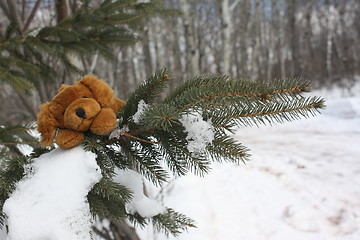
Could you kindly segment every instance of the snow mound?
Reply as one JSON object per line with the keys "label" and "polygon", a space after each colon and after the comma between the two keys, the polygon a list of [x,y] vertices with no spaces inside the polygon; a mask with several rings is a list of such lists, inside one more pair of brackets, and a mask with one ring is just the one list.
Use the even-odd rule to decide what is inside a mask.
{"label": "snow mound", "polygon": [[18,183],[15,191],[5,203],[3,210],[8,217],[7,221],[9,229],[8,240],[65,240],[91,239],[90,233],[92,224],[90,211],[87,199],[87,195],[95,183],[101,179],[102,175],[95,159],[96,155],[90,152],[85,152],[81,146],[67,150],[56,149],[35,159],[28,169],[30,170],[24,178]]}

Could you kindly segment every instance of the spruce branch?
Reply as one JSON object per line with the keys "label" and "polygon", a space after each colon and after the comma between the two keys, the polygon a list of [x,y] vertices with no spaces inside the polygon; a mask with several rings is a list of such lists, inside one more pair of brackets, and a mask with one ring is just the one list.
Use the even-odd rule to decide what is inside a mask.
{"label": "spruce branch", "polygon": [[155,105],[148,108],[143,114],[139,125],[147,129],[159,130],[166,131],[170,131],[175,128],[181,126],[181,123],[179,122],[180,114],[178,114],[178,109],[175,105],[169,104],[163,104],[159,105]]}
{"label": "spruce branch", "polygon": [[94,218],[98,216],[102,218],[110,217],[114,219],[121,220],[126,217],[125,203],[129,202],[132,197],[132,193],[128,189],[121,185],[108,178],[102,178],[99,182],[95,184],[91,191],[89,192],[87,197],[89,204],[91,212]]}
{"label": "spruce branch", "polygon": [[153,184],[161,186],[165,182],[166,182],[168,178],[168,174],[165,169],[162,168],[160,162],[162,156],[159,153],[156,149],[156,146],[152,146],[147,144],[142,144],[138,142],[133,142],[131,146],[124,147],[123,149],[126,155],[131,162],[132,169],[133,169],[141,173],[145,177],[153,183]]}
{"label": "spruce branch", "polygon": [[19,145],[29,145],[32,147],[39,147],[38,139],[37,138],[33,136],[32,131],[36,130],[35,129],[35,125],[31,123],[32,124],[27,124],[10,126],[4,127],[6,126],[1,126],[0,129],[0,146],[6,147],[9,150],[20,155],[22,155],[20,151],[17,147]]}
{"label": "spruce branch", "polygon": [[161,150],[162,155],[166,160],[165,162],[170,170],[175,176],[179,176],[186,175],[190,169],[189,165],[188,156],[183,153],[183,148],[179,147],[178,143],[182,141],[180,136],[170,132],[157,132],[156,137],[162,142],[159,146],[160,152]]}
{"label": "spruce branch", "polygon": [[152,220],[155,227],[159,232],[164,232],[167,237],[170,233],[171,234],[176,237],[182,232],[186,230],[187,228],[192,227],[196,227],[195,222],[191,219],[182,214],[179,213],[170,208],[168,208],[166,213],[160,214],[154,217],[153,218]]}
{"label": "spruce branch", "polygon": [[111,199],[121,199],[122,202],[125,203],[129,202],[132,197],[132,194],[130,190],[123,186],[115,182],[109,178],[102,178],[99,182],[95,184],[92,190],[92,192],[96,195],[103,197],[102,198],[110,200]]}
{"label": "spruce branch", "polygon": [[318,97],[312,97],[308,98],[302,97],[304,98],[297,99],[291,102],[274,101],[256,105],[248,105],[241,108],[238,106],[228,111],[229,115],[228,113],[222,116],[227,119],[232,119],[240,125],[248,126],[252,126],[252,124],[258,125],[259,123],[263,124],[277,122],[282,123],[285,121],[299,120],[302,117],[308,118],[310,116],[314,116],[319,113],[319,109],[324,108],[324,100]]}
{"label": "spruce branch", "polygon": [[204,153],[197,153],[195,154],[190,152],[187,147],[188,142],[186,139],[186,134],[182,126],[179,128],[175,128],[170,131],[155,131],[154,136],[159,139],[160,145],[163,151],[165,157],[168,156],[168,158],[163,158],[171,171],[176,175],[185,175],[189,170],[201,176],[209,172],[210,168],[209,166],[211,162]]}
{"label": "spruce branch", "polygon": [[[302,93],[310,90],[308,88],[309,82],[298,80],[300,79],[283,80],[279,80],[264,83],[247,80],[236,80],[221,76],[209,76],[206,81],[201,81],[203,78],[194,78],[194,87],[180,86],[178,87],[179,91],[183,91],[183,93],[175,97],[170,98],[172,102],[177,102],[181,106],[176,113],[180,113],[190,109],[194,109],[199,107],[203,109],[212,108],[219,106],[228,105],[240,102],[269,101],[273,100],[275,98],[285,99],[289,97],[296,97]],[[199,85],[198,81],[205,82]]]}
{"label": "spruce branch", "polygon": [[136,226],[137,225],[141,227],[145,227],[148,223],[148,219],[147,219],[143,217],[139,214],[137,213],[133,213],[135,214],[127,214],[127,217],[130,222],[134,225]]}
{"label": "spruce branch", "polygon": [[126,125],[130,121],[132,116],[135,114],[138,109],[139,102],[142,100],[147,104],[151,104],[165,88],[167,83],[172,80],[170,76],[169,78],[170,73],[167,69],[163,69],[158,71],[152,75],[139,86],[130,97],[127,103],[122,110],[119,115],[123,120],[122,124]]}
{"label": "spruce branch", "polygon": [[[277,122],[289,121],[304,117],[315,115],[324,107],[324,100],[318,97],[304,97],[303,93],[310,91],[309,82],[301,79],[285,79],[262,83],[248,80],[237,80],[224,76],[205,75],[192,78],[182,84],[169,93],[163,101],[156,102],[154,101],[163,90],[171,78],[166,70],[161,70],[144,81],[129,99],[126,105],[118,115],[119,121],[116,137],[104,142],[121,153],[122,167],[135,170],[151,181],[154,185],[160,185],[169,180],[169,174],[162,166],[163,161],[167,166],[169,171],[176,176],[186,175],[190,171],[200,175],[206,174],[210,169],[211,161],[226,161],[235,163],[244,162],[249,159],[249,149],[244,146],[230,136],[240,126],[249,126]],[[198,152],[191,152],[188,147],[190,140],[186,128],[181,119],[187,115],[197,116],[199,121],[208,124],[214,133],[214,139],[206,145],[205,149]],[[188,227],[194,227],[192,220],[169,209],[166,213],[153,217],[152,222],[158,230],[175,236]],[[147,219],[135,214],[127,214],[127,218],[142,225],[147,224]],[[134,114],[138,115],[135,121]],[[103,149],[108,148],[101,144]],[[107,152],[117,152],[112,150]]]}
{"label": "spruce branch", "polygon": [[141,142],[153,144],[161,144],[158,142],[152,141],[140,138],[132,135],[126,132],[124,132],[121,134],[125,137],[127,137]]}
{"label": "spruce branch", "polygon": [[224,135],[219,135],[221,136],[216,136],[212,143],[208,146],[207,150],[212,159],[216,161],[222,161],[220,160],[228,161],[236,163],[240,163],[238,162],[241,161],[245,164],[245,161],[249,159],[249,149],[244,146],[228,136]]}
{"label": "spruce branch", "polygon": [[[187,82],[177,88],[165,99],[163,103],[149,108],[144,112],[141,124],[147,128],[167,131],[179,124],[178,121],[180,115],[189,111],[204,111],[209,112],[207,117],[212,119],[215,126],[222,126],[228,130],[234,126],[232,121],[226,121],[226,119],[237,120],[234,122],[250,125],[249,119],[257,119],[261,121],[268,115],[275,116],[269,121],[283,119],[287,120],[298,118],[298,115],[305,116],[317,114],[317,109],[324,108],[322,98],[305,98],[301,94],[310,90],[308,81],[303,81],[300,79],[293,79],[277,80],[272,82],[260,83],[246,80],[242,81],[236,80],[232,80],[226,77],[212,76],[207,77],[197,77],[190,80],[191,84]],[[260,112],[262,117],[256,118],[256,112]],[[278,119],[278,115],[283,116]]]}

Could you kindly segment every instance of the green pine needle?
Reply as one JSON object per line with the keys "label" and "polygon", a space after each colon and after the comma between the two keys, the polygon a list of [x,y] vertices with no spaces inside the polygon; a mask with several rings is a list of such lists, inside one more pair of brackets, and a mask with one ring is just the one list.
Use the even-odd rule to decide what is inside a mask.
{"label": "green pine needle", "polygon": [[146,104],[151,104],[165,88],[170,80],[171,81],[170,73],[167,69],[160,70],[152,75],[140,85],[130,97],[127,103],[122,110],[119,115],[123,120],[122,124],[126,124],[130,121],[132,116],[137,112],[139,103],[142,99]]}
{"label": "green pine needle", "polygon": [[121,220],[126,217],[125,204],[129,202],[132,198],[132,194],[130,190],[108,178],[102,178],[99,182],[94,185],[92,189],[87,196],[91,212],[94,218],[97,216],[103,218],[110,217],[114,219]]}
{"label": "green pine needle", "polygon": [[226,161],[230,162],[239,163],[241,160],[244,164],[247,159],[248,161],[250,156],[249,153],[249,149],[244,146],[237,141],[232,138],[228,137],[230,136],[218,135],[220,136],[216,136],[212,143],[209,145],[207,149],[208,153],[214,161]]}
{"label": "green pine needle", "polygon": [[15,125],[7,127],[0,127],[0,145],[7,146],[9,147],[15,145],[30,145],[34,147],[35,147],[39,146],[38,139],[36,139],[33,135],[32,131],[36,130],[35,129],[35,125],[32,123],[28,124],[18,125]]}
{"label": "green pine needle", "polygon": [[174,211],[174,210],[169,208],[166,213],[160,214],[152,218],[153,222],[153,223],[156,229],[160,232],[164,232],[167,236],[171,234],[176,237],[181,233],[186,230],[190,227],[196,227],[194,221],[184,215]]}

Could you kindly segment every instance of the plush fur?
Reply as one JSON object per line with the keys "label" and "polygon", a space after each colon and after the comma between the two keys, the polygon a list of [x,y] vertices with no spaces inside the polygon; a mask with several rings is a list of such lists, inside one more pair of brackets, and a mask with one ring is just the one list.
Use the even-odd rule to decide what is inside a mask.
{"label": "plush fur", "polygon": [[56,143],[63,149],[69,149],[82,143],[84,139],[84,132],[89,131],[98,135],[105,135],[112,131],[116,126],[117,121],[116,114],[126,104],[121,100],[116,98],[112,90],[104,81],[100,80],[94,76],[87,75],[82,79],[71,86],[66,85],[62,85],[58,93],[51,102],[46,103],[40,106],[40,112],[37,119],[38,129],[41,135],[41,145],[44,147],[51,145],[56,137]]}

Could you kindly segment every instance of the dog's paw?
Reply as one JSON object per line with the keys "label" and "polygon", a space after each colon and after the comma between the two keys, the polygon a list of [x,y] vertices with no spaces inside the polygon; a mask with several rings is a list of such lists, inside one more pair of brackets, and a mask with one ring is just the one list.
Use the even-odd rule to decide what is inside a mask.
{"label": "dog's paw", "polygon": [[59,146],[62,149],[66,150],[76,146],[80,144],[84,141],[84,134],[85,133],[76,131],[65,129],[60,129],[56,137],[56,142]]}

